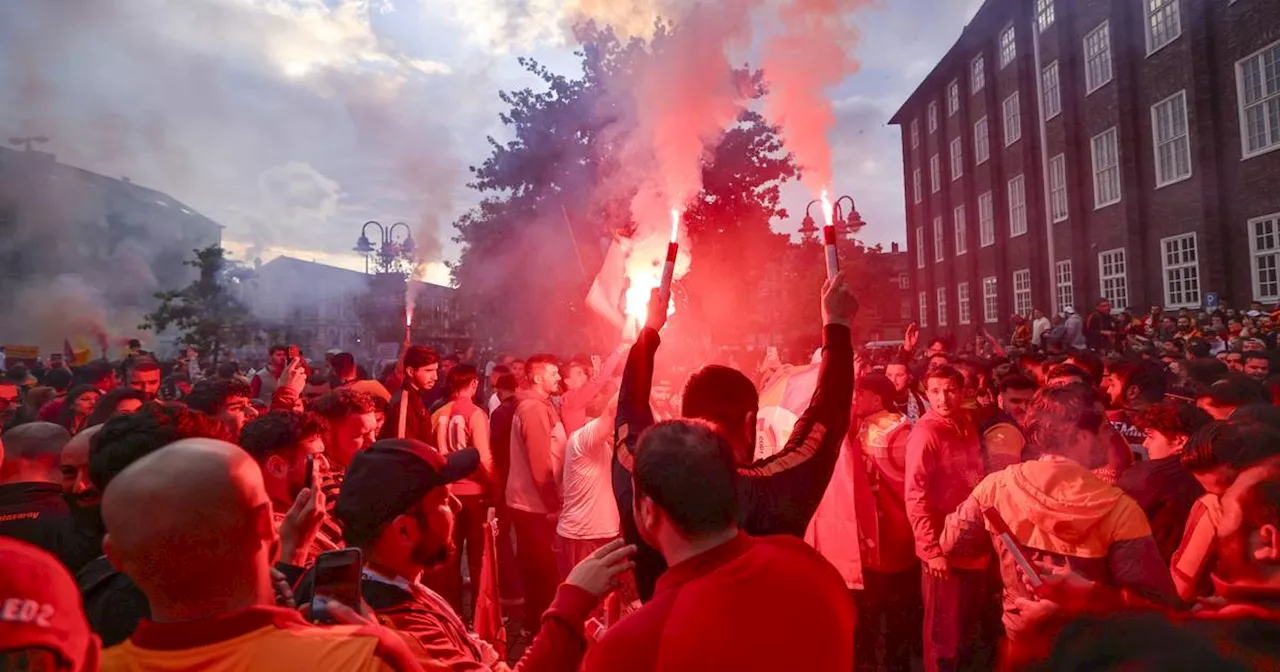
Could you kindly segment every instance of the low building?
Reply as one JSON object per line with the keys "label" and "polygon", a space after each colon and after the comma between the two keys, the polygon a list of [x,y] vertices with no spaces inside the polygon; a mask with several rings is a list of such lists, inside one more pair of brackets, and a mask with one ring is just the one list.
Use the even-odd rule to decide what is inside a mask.
{"label": "low building", "polygon": [[[243,290],[242,299],[257,318],[264,322],[272,338],[300,346],[309,357],[317,357],[330,350],[342,350],[362,357],[377,357],[380,344],[397,344],[403,339],[404,281],[398,276],[384,277],[285,256],[281,256],[257,267],[255,277]],[[432,345],[443,351],[450,352],[469,345],[469,338],[458,319],[454,288],[414,281],[416,307],[413,334],[415,343]]]}

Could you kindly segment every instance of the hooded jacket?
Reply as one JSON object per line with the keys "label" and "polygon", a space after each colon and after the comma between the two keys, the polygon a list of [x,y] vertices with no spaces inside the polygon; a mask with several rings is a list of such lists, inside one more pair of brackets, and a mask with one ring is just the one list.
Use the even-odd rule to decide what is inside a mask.
{"label": "hooded jacket", "polygon": [[954,511],[971,493],[985,472],[978,431],[968,416],[958,420],[941,416],[931,409],[913,428],[907,442],[904,497],[907,515],[914,533],[916,553],[921,560],[926,561],[945,555],[952,566],[964,569],[982,569],[988,565],[988,553],[981,548],[968,552],[963,549],[950,553],[940,548],[939,541],[946,516]]}
{"label": "hooded jacket", "polygon": [[1045,456],[1040,460],[1014,465],[985,478],[955,512],[947,517],[940,544],[945,553],[976,553],[993,543],[997,546],[1003,583],[1004,622],[1011,641],[1019,635],[1020,618],[1012,617],[1016,597],[1032,599],[1011,553],[990,530],[983,511],[993,507],[1005,521],[1030,561],[1066,566],[1089,579],[1132,591],[1159,604],[1176,605],[1179,601],[1144,514],[1135,501],[1118,488],[1099,479],[1079,463],[1059,456]]}
{"label": "hooded jacket", "polygon": [[552,402],[530,389],[521,389],[516,392],[516,407],[510,435],[510,460],[505,495],[507,507],[529,513],[558,514],[562,504],[561,481],[566,440],[565,430]]}

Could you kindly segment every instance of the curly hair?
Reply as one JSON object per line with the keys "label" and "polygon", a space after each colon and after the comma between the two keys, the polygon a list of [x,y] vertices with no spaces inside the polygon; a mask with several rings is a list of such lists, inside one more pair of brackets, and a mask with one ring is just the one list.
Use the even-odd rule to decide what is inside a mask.
{"label": "curly hair", "polygon": [[375,406],[371,394],[345,389],[339,389],[324,394],[317,399],[312,408],[315,414],[327,420],[332,421],[340,420],[349,416],[375,412]]}
{"label": "curly hair", "polygon": [[112,480],[134,462],[176,441],[192,438],[210,438],[234,443],[235,438],[227,426],[213,417],[180,404],[148,402],[135,413],[113,417],[103,424],[101,429],[90,439],[89,478],[100,492],[104,492]]}
{"label": "curly hair", "polygon": [[1214,420],[1210,415],[1195,405],[1184,401],[1169,400],[1159,403],[1150,405],[1138,411],[1134,420],[1136,426],[1140,429],[1157,431],[1172,439],[1181,436],[1188,437]]}
{"label": "curly hair", "polygon": [[253,398],[253,393],[250,384],[238,379],[204,379],[195,384],[191,391],[183,400],[189,408],[212,415],[216,414],[225,406],[228,399],[235,397]]}
{"label": "curly hair", "polygon": [[271,454],[296,446],[307,439],[324,435],[328,429],[326,420],[314,413],[302,413],[284,410],[275,410],[260,416],[246,423],[241,432],[239,443],[242,448],[261,463]]}

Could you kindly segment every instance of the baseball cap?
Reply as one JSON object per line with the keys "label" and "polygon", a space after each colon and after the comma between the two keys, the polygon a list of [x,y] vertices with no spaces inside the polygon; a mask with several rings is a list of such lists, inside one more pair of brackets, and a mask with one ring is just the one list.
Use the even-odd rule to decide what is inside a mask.
{"label": "baseball cap", "polygon": [[334,510],[335,515],[341,523],[347,545],[358,545],[372,540],[387,523],[408,511],[435,488],[464,479],[479,466],[479,455],[476,449],[470,448],[452,453],[446,457],[421,441],[410,439],[383,439],[355,455],[346,471]]}
{"label": "baseball cap", "polygon": [[80,670],[97,668],[99,642],[90,632],[77,586],[71,575],[58,559],[43,549],[12,538],[0,537],[0,565],[5,568],[0,574],[0,602],[5,606],[0,611],[0,651],[15,651],[25,649],[46,649],[56,654],[65,665],[58,669]]}
{"label": "baseball cap", "polygon": [[1076,314],[1075,313],[1075,311],[1073,307],[1069,306],[1063,308],[1063,312],[1068,315]]}

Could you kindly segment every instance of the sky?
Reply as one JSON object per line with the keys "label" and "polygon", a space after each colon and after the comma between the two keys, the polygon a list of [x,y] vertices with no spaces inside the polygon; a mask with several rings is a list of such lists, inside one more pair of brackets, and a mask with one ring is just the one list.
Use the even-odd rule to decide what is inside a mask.
{"label": "sky", "polygon": [[[357,269],[364,263],[352,250],[365,220],[408,223],[420,248],[431,251],[426,280],[447,284],[446,260],[456,258],[452,222],[479,199],[467,186],[468,169],[488,156],[488,135],[504,141],[499,91],[538,85],[515,60],[530,55],[560,73],[578,72],[570,26],[579,8],[611,4],[654,7],[681,0],[102,0],[16,0],[0,4],[0,138],[42,134],[51,140],[40,148],[56,154],[60,161],[164,191],[223,225],[225,247],[245,261],[287,255]],[[905,240],[900,131],[886,122],[956,39],[982,0],[879,0],[845,18],[862,35],[854,52],[860,68],[831,92],[837,122],[829,138],[834,158],[834,193],[853,196],[867,224],[861,237],[871,245]],[[790,218],[774,225],[780,232],[797,230],[812,190],[794,182],[783,190]]]}

